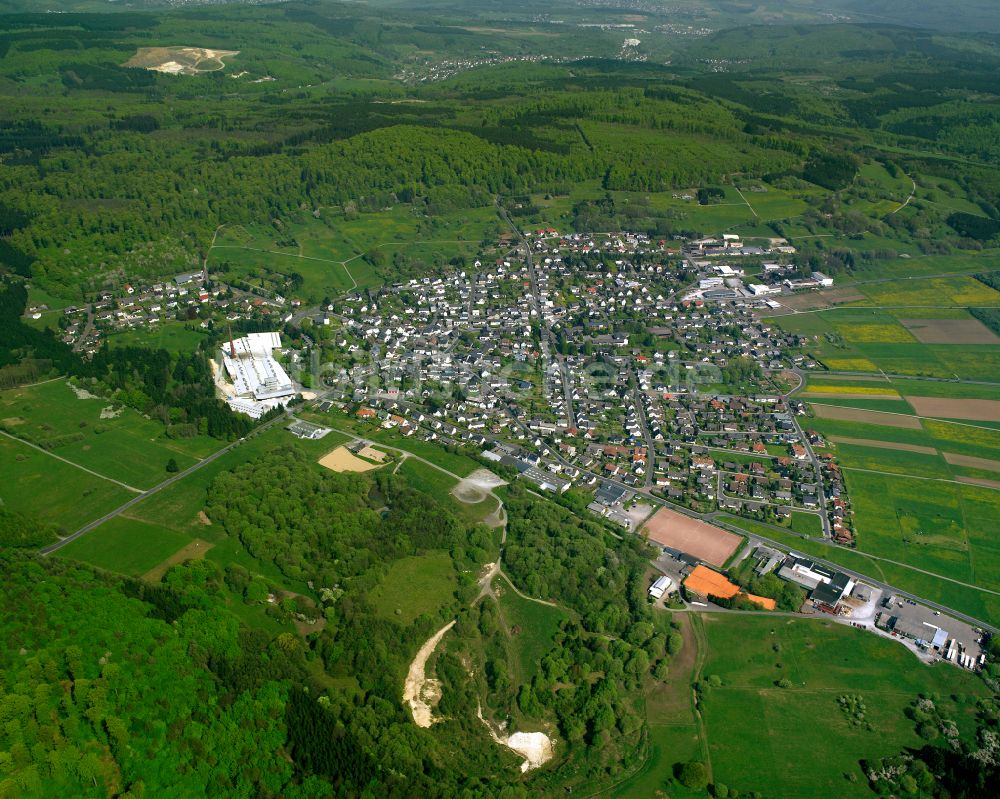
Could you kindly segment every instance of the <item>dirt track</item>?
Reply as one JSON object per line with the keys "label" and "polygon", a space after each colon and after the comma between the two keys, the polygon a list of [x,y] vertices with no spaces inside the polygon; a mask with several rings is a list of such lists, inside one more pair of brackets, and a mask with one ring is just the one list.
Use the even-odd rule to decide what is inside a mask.
{"label": "dirt track", "polygon": [[433,708],[440,696],[440,686],[436,679],[426,677],[425,671],[426,663],[443,637],[457,621],[453,620],[443,627],[425,642],[410,665],[404,686],[403,700],[411,709],[415,723],[420,727],[425,728],[429,727],[434,723]]}

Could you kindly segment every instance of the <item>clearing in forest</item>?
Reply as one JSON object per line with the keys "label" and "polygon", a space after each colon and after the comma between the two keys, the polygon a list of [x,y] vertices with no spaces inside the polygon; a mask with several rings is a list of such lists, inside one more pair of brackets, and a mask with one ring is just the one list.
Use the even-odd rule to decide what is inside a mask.
{"label": "clearing in forest", "polygon": [[181,46],[167,46],[165,47],[139,47],[135,55],[122,65],[128,67],[141,68],[166,74],[196,75],[205,72],[219,71],[225,68],[224,58],[238,55],[240,51],[220,50],[197,47]]}

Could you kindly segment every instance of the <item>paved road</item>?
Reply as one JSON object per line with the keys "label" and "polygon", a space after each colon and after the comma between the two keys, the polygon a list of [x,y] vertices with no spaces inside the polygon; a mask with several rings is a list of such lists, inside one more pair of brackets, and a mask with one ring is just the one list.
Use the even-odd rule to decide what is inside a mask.
{"label": "paved road", "polygon": [[499,215],[508,225],[524,246],[531,288],[530,300],[542,330],[542,341],[544,360],[547,366],[550,359],[554,358],[559,368],[564,397],[564,405],[569,427],[576,427],[576,421],[572,396],[572,383],[563,355],[559,353],[554,335],[549,324],[545,321],[539,299],[539,284],[533,260],[531,245],[523,236],[520,230],[497,198],[495,204]]}
{"label": "paved road", "polygon": [[41,555],[48,555],[62,548],[98,527],[105,522],[118,516],[130,508],[217,459],[239,445],[244,441],[260,433],[279,422],[287,421],[288,416],[282,415],[260,426],[244,439],[240,439],[215,452],[199,462],[167,479],[154,487],[140,494],[117,508],[58,541],[39,550]]}

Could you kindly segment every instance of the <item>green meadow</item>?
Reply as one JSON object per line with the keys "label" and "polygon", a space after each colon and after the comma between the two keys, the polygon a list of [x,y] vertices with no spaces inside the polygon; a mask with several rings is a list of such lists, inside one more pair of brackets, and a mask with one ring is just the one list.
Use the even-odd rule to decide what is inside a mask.
{"label": "green meadow", "polygon": [[57,380],[0,392],[0,425],[12,434],[36,444],[67,460],[137,488],[148,489],[167,478],[166,463],[173,458],[181,470],[195,464],[197,460],[224,446],[220,441],[203,436],[186,439],[169,439],[163,433],[163,425],[127,408],[113,409],[111,401],[101,398],[79,398],[65,380]]}
{"label": "green meadow", "polygon": [[[945,664],[929,667],[919,664],[911,653],[899,644],[826,620],[731,616],[719,614],[702,616],[707,653],[700,677],[718,676],[722,686],[703,691],[702,711],[714,780],[742,790],[758,790],[765,796],[826,797],[862,797],[871,795],[858,764],[861,759],[897,754],[904,747],[921,745],[912,721],[903,714],[906,707],[920,692],[943,695],[960,694],[967,700],[959,704],[945,697],[940,703],[957,721],[961,734],[970,735],[975,723],[974,697],[986,695],[987,689],[977,677]],[[861,694],[866,706],[864,724],[854,726],[840,709],[836,700],[843,694]],[[789,680],[788,688],[776,687],[779,680]]]}
{"label": "green meadow", "polygon": [[426,272],[427,268],[444,266],[457,256],[474,259],[484,241],[493,244],[500,230],[493,206],[445,213],[429,217],[417,213],[411,205],[399,204],[381,211],[364,213],[346,213],[340,208],[319,209],[317,217],[307,216],[275,227],[225,226],[219,230],[209,258],[210,269],[228,264],[233,275],[254,283],[264,278],[273,280],[292,273],[300,274],[304,284],[292,294],[316,302],[324,297],[343,293],[358,288],[373,288],[404,275],[400,270],[405,262]]}
{"label": "green meadow", "polygon": [[0,499],[7,508],[56,525],[66,533],[70,533],[128,501],[136,495],[114,483],[96,476],[5,436],[0,436]]}
{"label": "green meadow", "polygon": [[170,529],[129,518],[119,517],[112,519],[58,551],[58,556],[86,562],[104,569],[134,576],[141,576],[185,546],[191,540],[182,534]]}
{"label": "green meadow", "polygon": [[432,551],[425,554],[403,558],[392,563],[382,581],[369,593],[368,598],[379,616],[409,625],[422,615],[434,615],[453,601],[457,583],[453,561],[447,552]]}
{"label": "green meadow", "polygon": [[[860,768],[860,760],[891,755],[922,742],[904,711],[920,693],[936,695],[939,709],[955,720],[962,737],[973,735],[976,718],[975,700],[989,691],[976,676],[944,664],[925,666],[900,644],[824,619],[754,616],[735,614],[692,614],[681,621],[685,644],[671,668],[666,685],[650,681],[647,689],[648,753],[643,765],[611,794],[618,799],[670,796],[679,799],[706,795],[689,791],[671,779],[674,764],[698,759],[708,765],[712,783],[745,793],[756,791],[764,796],[821,799],[832,796],[863,799],[871,794]],[[861,724],[852,723],[837,702],[843,695],[861,696],[866,708]],[[699,713],[693,709],[690,685],[698,683]]]}

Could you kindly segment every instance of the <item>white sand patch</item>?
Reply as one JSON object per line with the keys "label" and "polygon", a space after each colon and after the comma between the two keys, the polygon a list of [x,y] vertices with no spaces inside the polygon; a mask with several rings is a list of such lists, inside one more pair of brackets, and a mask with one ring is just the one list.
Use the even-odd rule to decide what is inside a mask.
{"label": "white sand patch", "polygon": [[497,743],[510,749],[525,759],[519,769],[524,772],[540,767],[554,757],[554,744],[547,734],[540,732],[516,732],[505,738],[495,730],[492,724],[483,717],[481,705],[477,709],[479,719],[486,725],[491,737]]}
{"label": "white sand patch", "polygon": [[72,391],[73,391],[77,398],[82,400],[93,399],[101,399],[98,396],[90,392],[71,383],[67,383]]}
{"label": "white sand patch", "polygon": [[440,641],[457,621],[453,620],[443,627],[425,642],[410,665],[404,687],[403,702],[410,707],[415,722],[419,727],[426,728],[434,724],[433,709],[441,698],[440,682],[433,678],[428,678],[425,673],[426,663]]}
{"label": "white sand patch", "polygon": [[168,61],[155,66],[149,67],[150,70],[157,71],[162,73],[176,75],[181,73],[186,67],[175,61]]}
{"label": "white sand patch", "polygon": [[100,413],[100,419],[104,420],[118,418],[123,412],[123,408],[116,408],[113,406],[105,406]]}
{"label": "white sand patch", "polygon": [[377,468],[379,464],[371,463],[356,456],[344,446],[339,446],[319,460],[319,464],[336,472],[365,472]]}
{"label": "white sand patch", "polygon": [[492,490],[508,483],[487,469],[481,468],[476,470],[457,484],[451,493],[458,501],[468,504],[476,504],[485,500]]}

